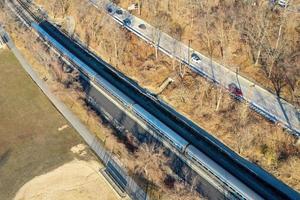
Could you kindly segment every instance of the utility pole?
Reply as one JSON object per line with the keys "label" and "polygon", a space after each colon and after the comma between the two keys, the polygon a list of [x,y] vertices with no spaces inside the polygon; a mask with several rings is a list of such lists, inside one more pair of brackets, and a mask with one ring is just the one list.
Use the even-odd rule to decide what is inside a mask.
{"label": "utility pole", "polygon": [[194,10],[195,10],[193,1],[191,0],[190,0],[190,4],[192,4],[192,8],[191,19],[191,28],[193,28],[194,20],[194,16],[195,18],[194,13],[195,13]]}
{"label": "utility pole", "polygon": [[191,58],[190,52],[192,40],[190,39],[189,38],[188,45],[188,65],[190,65],[190,56]]}
{"label": "utility pole", "polygon": [[139,0],[138,3],[138,12],[141,17],[141,10],[142,4],[141,0]]}

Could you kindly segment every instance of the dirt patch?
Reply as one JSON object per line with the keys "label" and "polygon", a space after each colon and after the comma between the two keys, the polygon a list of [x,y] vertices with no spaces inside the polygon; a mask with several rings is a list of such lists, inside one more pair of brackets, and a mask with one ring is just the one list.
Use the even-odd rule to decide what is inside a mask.
{"label": "dirt patch", "polygon": [[66,163],[51,171],[45,174],[36,177],[31,180],[24,185],[17,193],[14,199],[17,200],[29,200],[52,199],[61,200],[65,199],[72,200],[112,200],[119,199],[108,184],[103,176],[99,172],[99,168],[103,167],[98,162],[92,161],[85,161],[73,160],[72,162]]}

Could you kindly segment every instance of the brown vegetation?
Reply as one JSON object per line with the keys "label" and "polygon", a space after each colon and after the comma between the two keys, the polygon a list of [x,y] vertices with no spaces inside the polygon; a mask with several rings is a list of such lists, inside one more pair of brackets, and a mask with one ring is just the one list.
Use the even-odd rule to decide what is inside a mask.
{"label": "brown vegetation", "polygon": [[[274,175],[299,191],[300,185],[299,168],[300,170],[299,148],[295,144],[295,138],[286,133],[280,126],[274,125],[250,110],[247,104],[235,102],[228,94],[209,83],[204,79],[186,69],[185,76],[181,76],[182,72],[182,66],[163,55],[159,54],[157,60],[155,53],[152,48],[130,33],[120,27],[108,16],[103,12],[99,12],[84,1],[75,0],[69,1],[68,10],[64,12],[58,9],[53,9],[56,1],[52,2],[37,0],[48,11],[50,16],[62,17],[68,15],[73,16],[76,22],[76,28],[75,33],[83,40],[87,42],[92,49],[104,59],[148,89],[154,90],[168,77],[174,78],[175,82],[165,89],[161,95],[167,102],[218,138],[231,148],[244,157],[258,164]],[[233,66],[240,66],[241,71],[254,77],[260,77],[258,81],[268,84],[268,80],[261,72],[261,67],[253,67],[252,62],[249,58],[249,47],[240,40],[240,29],[237,23],[230,26],[230,32],[235,34],[231,34],[229,39],[223,41],[223,55],[225,55],[224,63]],[[196,21],[202,19],[201,17],[194,17],[193,27],[199,32],[192,37],[191,31],[187,31],[189,26],[184,23],[184,19],[190,19],[183,13],[190,13],[188,7],[179,5],[179,1],[175,1],[172,5],[168,5],[169,12],[172,13],[170,23],[176,21],[185,27],[181,37],[185,42],[186,38],[193,38],[192,46],[204,51],[219,43],[219,39],[211,38],[216,26],[207,26],[206,35],[198,36],[207,23],[203,22],[204,26],[196,25]],[[220,54],[216,47],[209,54],[218,58]],[[151,21],[153,17],[147,12],[142,11],[142,16]],[[231,6],[230,1],[224,1],[233,15],[235,7]],[[217,2],[208,9],[212,12],[218,11]],[[211,14],[204,13],[208,19]],[[206,40],[206,46],[200,45]],[[167,6],[159,6],[161,10]],[[195,36],[199,37],[203,41],[199,41]],[[143,3],[145,10],[147,4]],[[195,6],[192,10],[198,10]],[[219,19],[214,16],[214,20]],[[180,36],[182,31],[178,31]]]}
{"label": "brown vegetation", "polygon": [[[299,147],[295,146],[295,139],[283,131],[281,127],[274,125],[250,110],[246,104],[235,102],[228,94],[212,85],[202,78],[187,70],[186,75],[181,77],[181,64],[175,63],[168,57],[161,55],[156,59],[155,51],[149,46],[116,24],[103,12],[99,12],[93,7],[88,5],[84,2],[70,2],[70,8],[68,14],[73,16],[76,20],[76,33],[81,39],[86,39],[88,34],[90,47],[103,58],[130,77],[149,89],[154,90],[168,77],[174,78],[175,82],[168,87],[160,96],[181,112],[223,141],[228,146],[246,158],[258,164],[294,188],[300,190],[299,177],[293,172],[299,168]],[[259,77],[267,83],[267,79],[263,76],[259,67],[253,68],[250,61],[247,44],[242,42],[240,38],[240,26],[237,22],[229,27],[232,34],[222,44],[227,47],[222,54],[227,56],[225,64],[234,64],[241,67],[241,71],[247,72],[247,69],[255,77]],[[183,32],[179,31],[179,37],[193,39],[192,46],[203,47],[199,50],[206,50],[197,39],[191,36],[187,30],[187,26],[181,18],[187,17],[182,10],[188,8],[174,3],[165,18],[173,16],[173,20],[165,20],[172,26],[174,21],[183,22],[181,26],[186,27]],[[208,26],[206,34],[200,37],[207,44],[207,48],[212,48],[212,45],[219,44],[217,36],[211,35],[215,30],[215,26]],[[51,9],[45,1],[37,1],[43,4],[51,16],[59,15],[57,10]],[[224,4],[230,11],[224,18],[228,18],[230,13],[234,16],[235,4],[228,3]],[[201,32],[203,25],[196,25],[196,21],[203,18],[196,17],[193,26],[198,32],[198,37]],[[153,16],[148,12],[142,12],[142,15],[152,22]],[[210,6],[211,13],[221,7],[214,4]],[[211,49],[211,57],[218,57],[218,51]],[[293,171],[283,170],[293,162]],[[208,18],[212,17],[210,13],[202,13]],[[239,9],[251,8],[239,5]],[[163,9],[167,7],[159,6],[155,8]],[[212,20],[218,20],[214,14]],[[230,25],[224,22],[224,28]],[[144,11],[148,7],[144,3]],[[96,31],[91,27],[99,27]],[[160,1],[160,6],[166,1]],[[91,35],[93,29],[96,33]],[[242,20],[240,15],[239,20]]]}
{"label": "brown vegetation", "polygon": [[59,57],[55,54],[31,32],[21,27],[20,24],[15,22],[8,14],[3,22],[11,22],[6,26],[17,46],[22,52],[28,61],[41,78],[48,84],[53,93],[59,97],[82,121],[93,132],[103,141],[107,148],[113,152],[121,161],[124,165],[132,174],[140,177],[144,177],[143,184],[148,183],[147,190],[150,196],[157,199],[180,199],[184,196],[184,199],[200,199],[199,194],[194,191],[194,188],[190,189],[189,185],[181,182],[176,179],[172,188],[166,186],[164,182],[164,177],[169,176],[175,176],[170,168],[170,164],[167,157],[161,153],[167,149],[161,148],[158,153],[156,149],[152,149],[150,145],[144,144],[142,148],[137,148],[134,137],[129,133],[125,136],[119,134],[103,121],[97,115],[86,103],[85,94],[78,80],[78,74],[76,70],[68,74],[64,70],[67,66],[60,61]]}
{"label": "brown vegetation", "polygon": [[[298,13],[290,10],[297,9],[300,5],[300,0],[289,1],[289,8],[284,8],[269,4],[268,1],[237,1],[231,0],[199,1],[195,0],[177,1],[162,0],[158,1],[141,0],[141,16],[136,10],[134,13],[156,27],[157,21],[164,26],[157,26],[162,31],[166,32],[187,44],[191,41],[191,46],[215,60],[235,70],[265,87],[295,104],[299,106],[300,100],[300,89],[299,85],[300,75],[300,17]],[[131,1],[119,1],[120,6],[127,8]],[[177,37],[178,32],[174,30],[174,26],[180,27],[181,37]],[[160,16],[168,16],[163,18]]]}

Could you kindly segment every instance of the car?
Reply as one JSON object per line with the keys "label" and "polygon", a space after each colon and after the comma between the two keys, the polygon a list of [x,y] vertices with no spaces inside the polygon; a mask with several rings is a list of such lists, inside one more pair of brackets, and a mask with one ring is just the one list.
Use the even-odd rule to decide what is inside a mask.
{"label": "car", "polygon": [[128,18],[124,19],[123,22],[124,26],[130,26],[131,24],[131,20]]}
{"label": "car", "polygon": [[116,14],[121,15],[123,14],[123,11],[120,9],[119,8],[116,12]]}
{"label": "car", "polygon": [[288,3],[287,0],[270,0],[270,3],[273,5],[279,5],[281,7],[285,7],[283,8],[288,7]]}
{"label": "car", "polygon": [[147,29],[146,28],[145,24],[140,24],[138,27],[143,30]]}
{"label": "car", "polygon": [[243,94],[241,89],[234,83],[230,83],[228,86],[228,88],[229,92],[237,98],[239,98],[239,99],[243,97]]}
{"label": "car", "polygon": [[201,58],[195,53],[192,53],[191,57],[192,61],[194,61],[196,63],[200,63],[201,62]]}
{"label": "car", "polygon": [[107,11],[108,13],[112,13],[113,12],[113,8],[111,7],[107,7]]}
{"label": "car", "polygon": [[285,0],[278,0],[277,2],[279,6],[283,7],[287,7],[288,6],[288,2]]}

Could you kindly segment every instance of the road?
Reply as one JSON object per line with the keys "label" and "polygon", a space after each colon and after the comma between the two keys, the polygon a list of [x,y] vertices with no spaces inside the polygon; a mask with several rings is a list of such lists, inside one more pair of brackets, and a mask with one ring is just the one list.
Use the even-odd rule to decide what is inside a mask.
{"label": "road", "polygon": [[[174,131],[171,142],[176,144],[175,146],[180,149],[179,139],[187,141],[196,148],[236,177],[252,189],[261,195],[268,198],[280,197],[287,199],[299,196],[296,192],[254,164],[242,158],[208,133],[178,113],[162,101],[153,97],[148,91],[142,88],[136,83],[128,78],[123,74],[117,71],[111,66],[99,58],[93,55],[61,32],[48,21],[44,20],[38,24],[34,23],[32,26],[43,38],[51,42],[54,47],[71,60],[83,70],[87,70],[91,79],[102,85],[109,83],[111,86],[104,88],[117,99],[123,103],[128,103],[129,109],[134,109],[137,115],[143,116],[146,111],[149,119],[156,118],[155,123],[162,124],[164,127]],[[117,90],[119,91],[113,92],[110,90]],[[100,149],[95,148],[96,152]],[[165,130],[161,130],[163,134]],[[175,141],[174,137],[178,138]]]}
{"label": "road", "polygon": [[[111,85],[108,90],[117,90],[113,95],[120,101],[128,106],[128,109],[134,109],[137,115],[142,116],[145,111],[150,115],[149,118],[157,118],[156,122],[163,125],[176,133],[174,137],[183,139],[201,151],[223,168],[240,180],[259,194],[268,198],[281,196],[284,200],[299,195],[290,188],[256,165],[244,159],[235,153],[215,138],[192,122],[177,112],[161,100],[156,98],[146,90],[140,87],[137,83],[130,79],[120,72],[116,70],[111,66],[100,58],[87,51],[73,40],[65,35],[49,22],[45,20],[38,24],[32,24],[33,28],[42,35],[43,38],[49,41],[61,52],[79,66],[90,74],[91,78],[101,85],[101,79]],[[176,141],[173,139],[169,139],[173,143]],[[175,143],[177,148],[181,144]],[[136,109],[139,105],[139,110]]]}
{"label": "road", "polygon": [[[294,106],[283,99],[279,98],[275,95],[266,89],[231,70],[211,60],[195,50],[190,48],[185,44],[176,40],[167,34],[159,31],[160,38],[154,37],[157,33],[157,30],[152,26],[143,20],[135,16],[130,14],[125,10],[113,4],[109,4],[112,11],[109,13],[116,21],[122,25],[125,19],[130,19],[131,23],[125,27],[147,42],[157,45],[159,49],[168,55],[176,58],[189,66],[192,70],[212,80],[227,89],[229,84],[234,83],[242,90],[244,99],[250,103],[254,110],[255,110],[269,119],[273,121],[279,121],[285,127],[291,130],[296,135],[300,136],[300,114]],[[99,9],[106,9],[107,5],[103,5],[102,1],[96,0],[89,0]],[[201,59],[201,63],[196,63],[188,57],[192,53],[198,54]],[[144,29],[139,28],[140,24],[144,24],[146,28]],[[122,10],[122,14],[117,14],[115,10]]]}

